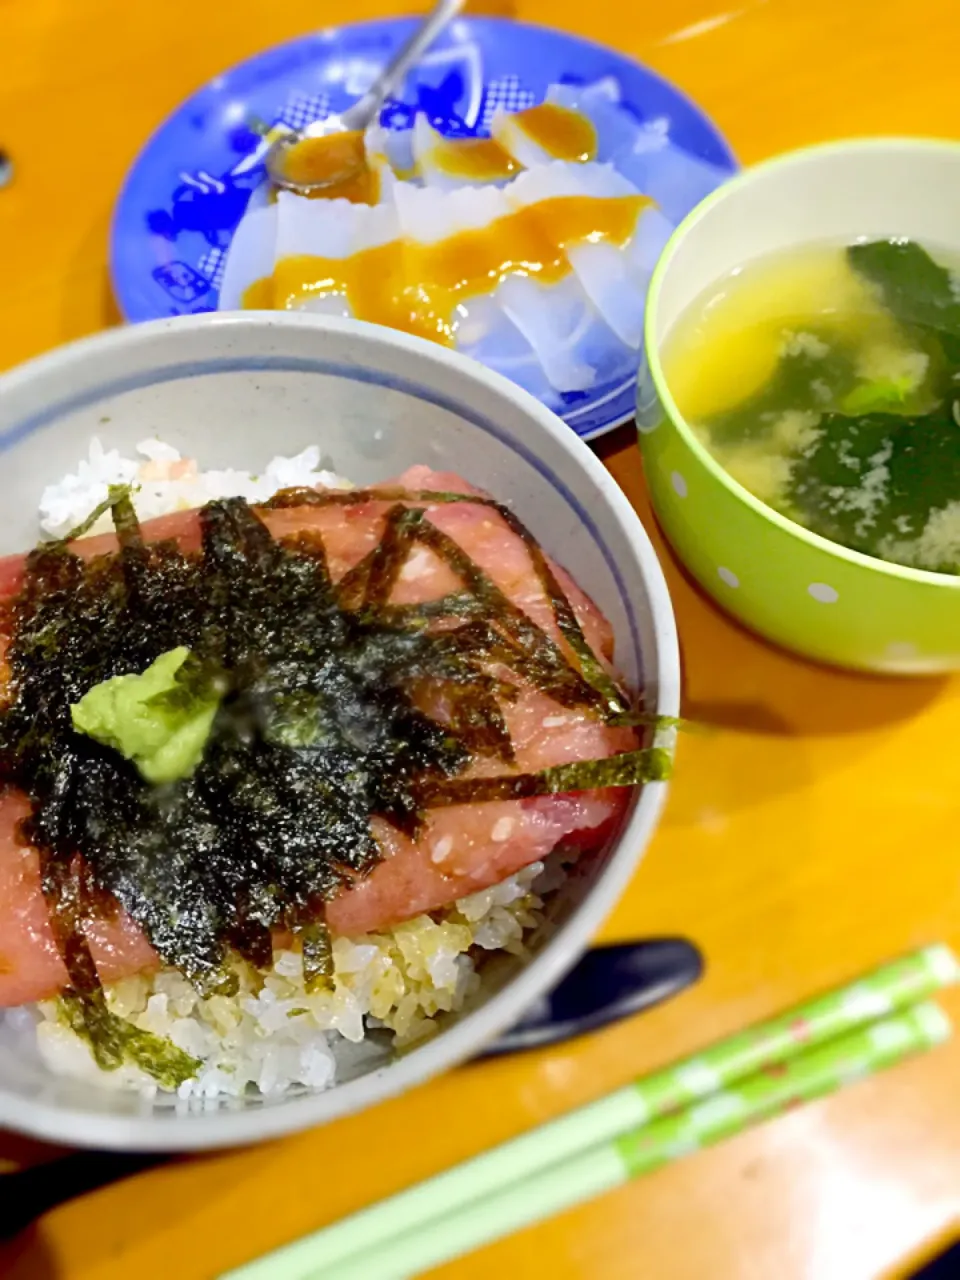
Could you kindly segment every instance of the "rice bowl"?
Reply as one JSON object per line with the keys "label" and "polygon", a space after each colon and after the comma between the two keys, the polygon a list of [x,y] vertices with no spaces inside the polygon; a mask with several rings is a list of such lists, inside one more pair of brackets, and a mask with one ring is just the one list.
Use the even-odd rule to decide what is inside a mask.
{"label": "rice bowl", "polygon": [[[544,989],[542,983],[558,976],[576,956],[557,944],[571,933],[570,925],[582,916],[581,899],[598,875],[608,885],[613,877],[602,874],[614,848],[609,844],[554,892],[547,894],[540,872],[541,857],[523,857],[523,871],[497,872],[495,878],[478,884],[479,893],[459,894],[443,912],[431,907],[398,923],[397,929],[380,930],[337,925],[334,932],[336,978],[322,999],[314,995],[314,1008],[303,1000],[296,947],[276,947],[271,972],[250,985],[239,980],[238,1004],[218,1006],[218,1015],[232,1026],[234,1057],[229,1063],[212,1060],[208,1076],[196,1079],[173,1106],[154,1104],[146,1114],[142,1093],[131,1109],[129,1090],[102,1090],[96,1100],[87,1088],[41,1084],[46,1095],[82,1099],[81,1113],[97,1112],[98,1137],[90,1139],[103,1142],[103,1116],[143,1116],[138,1139],[119,1135],[115,1125],[108,1125],[108,1142],[156,1145],[200,1145],[243,1140],[239,1134],[252,1128],[257,1136],[305,1122],[305,1115],[324,1117],[363,1103],[372,1088],[375,1097],[441,1066],[449,1049],[462,1057],[464,1029],[490,1036],[495,1028],[485,1015],[498,1009],[504,1025],[515,1018],[530,998]],[[201,417],[211,417],[210,404],[217,404],[212,416],[236,422],[236,405],[243,398],[257,406],[248,418],[261,415],[260,440],[284,446],[294,459],[304,451],[304,410],[300,410],[301,424],[279,438],[275,428],[277,391],[282,387],[281,398],[295,398],[298,405],[316,404],[317,396],[291,396],[291,391],[302,392],[306,383],[318,389],[317,376],[325,382],[323,398],[326,420],[359,416],[371,427],[370,403],[393,401],[385,415],[381,406],[379,433],[398,463],[409,462],[417,449],[430,448],[432,462],[463,456],[462,440],[458,448],[456,418],[446,406],[450,400],[450,378],[488,383],[481,391],[502,397],[496,408],[499,432],[513,433],[511,418],[529,434],[530,405],[522,395],[479,370],[466,372],[460,361],[445,355],[423,354],[420,343],[365,331],[363,326],[259,318],[191,326],[194,342],[199,334],[216,346],[226,338],[234,355],[237,345],[271,343],[279,337],[294,351],[279,358],[287,367],[278,378],[257,370],[230,389],[221,367],[211,372],[217,395],[204,394]],[[205,378],[179,375],[174,360],[172,372],[155,383],[149,378],[147,386],[159,386],[162,397],[171,395],[166,388],[173,384],[173,421],[153,412],[148,423],[141,415],[136,425],[128,413],[138,396],[138,388],[121,388],[111,396],[96,393],[91,399],[91,413],[81,409],[69,427],[73,442],[64,441],[64,453],[74,443],[74,464],[79,433],[84,430],[89,443],[92,422],[121,423],[120,430],[100,430],[107,438],[101,459],[119,446],[119,456],[129,458],[145,425],[180,448],[181,440],[168,427],[182,421],[180,396],[195,398]],[[129,977],[109,986],[110,1001],[120,1012],[175,1038],[179,1035],[197,1051],[203,1049],[200,1040],[208,1030],[203,1013],[198,1017],[196,991],[179,986],[163,969],[145,985]],[[322,444],[323,454],[336,460],[336,469],[369,486],[371,473],[389,474],[390,463],[365,457],[355,438],[337,431],[334,424],[323,434],[311,423],[311,436]],[[349,377],[365,344],[376,344],[378,362],[399,364],[406,375],[404,390],[392,389],[386,394],[375,385]],[[366,1028],[374,1033],[356,1056],[348,1053],[336,1087],[323,1096],[327,1105],[321,1107],[319,1089],[332,1082],[333,1071],[326,1038],[332,1031],[347,1045],[357,1034],[364,1016],[374,1021]],[[0,1037],[0,1087],[17,1077],[22,1090],[29,1056],[15,1044],[17,1029],[9,1017]],[[415,1045],[425,1029],[421,1024],[439,1010],[450,1010],[438,1034],[391,1063],[385,1042],[397,1039]],[[591,560],[616,632],[622,625],[626,600],[603,586],[608,569],[596,571],[596,553],[587,550],[587,563]],[[202,1125],[202,1133],[192,1125],[190,1134],[166,1137],[159,1118],[184,1109]],[[40,1034],[47,1053],[62,1054],[72,1051],[64,1039],[62,1021],[48,1017]],[[656,671],[659,654],[648,649],[650,665],[644,673],[650,709],[670,715],[676,706],[664,705],[663,690],[647,677],[647,671]],[[18,446],[21,461],[37,478],[44,469],[34,433]],[[310,339],[323,334],[331,361],[308,373],[301,367],[309,361]],[[44,511],[51,532],[57,531],[57,512],[61,522],[68,519],[62,493],[46,495]],[[225,451],[216,447],[215,427],[206,429],[207,448],[196,447],[189,452],[222,467]],[[503,487],[509,448],[491,472],[488,458],[478,477],[492,489],[496,480]],[[427,434],[421,431],[420,442],[397,447],[398,437],[409,432],[411,419],[405,412],[409,401]],[[488,948],[505,958],[478,977],[475,965],[477,955]],[[538,466],[530,470],[525,442],[520,452],[522,482],[537,488]],[[168,341],[186,338],[184,325],[156,326],[155,336]],[[256,1085],[258,1117],[275,1113],[270,1122],[251,1125],[249,1084]],[[639,810],[652,802],[658,809],[663,784],[655,783],[641,793]],[[233,451],[238,463],[256,465],[267,451],[261,451],[258,457],[248,438],[246,452]],[[434,384],[427,395],[411,397],[409,371],[413,369],[424,387]],[[515,482],[509,496],[525,513],[532,510],[528,493],[518,492]],[[262,1030],[269,1025],[283,1034],[265,1054]],[[259,1039],[254,1067],[244,1057],[243,1043]],[[571,446],[548,440],[546,453],[568,454]],[[624,665],[632,668],[643,650],[627,648]],[[276,1090],[283,1102],[279,1109],[262,1107]],[[513,992],[531,984],[520,1005],[513,1002]],[[506,947],[525,953],[518,963],[505,954]],[[443,840],[435,839],[431,847],[444,855]],[[147,458],[146,466],[156,471],[160,458]],[[239,362],[254,363],[257,358],[242,352]],[[302,1096],[292,1097],[285,1091],[291,1083]],[[124,337],[143,341],[143,329]],[[549,422],[548,437],[563,431]],[[376,919],[368,915],[355,917],[353,924]],[[49,466],[39,492],[50,485]],[[307,460],[314,469],[321,459],[311,454]],[[476,408],[467,410],[462,422],[476,416]],[[399,383],[403,377],[399,370],[387,376]],[[647,616],[640,624],[652,639]],[[87,1133],[90,1123],[78,1122],[78,1128]],[[445,430],[436,434],[439,420],[445,420]],[[53,1104],[62,1121],[63,1105]],[[182,492],[175,500],[190,505]],[[644,582],[641,591],[649,598],[649,586]],[[30,1126],[36,1132],[36,1115],[32,1114]],[[343,360],[345,342],[351,358]],[[595,900],[595,887],[588,892],[588,899]],[[152,483],[159,484],[163,479],[155,473]],[[263,383],[267,383],[271,394],[263,394]],[[255,383],[260,396],[250,395]],[[577,483],[575,471],[567,474]],[[173,465],[183,460],[167,458]],[[543,413],[534,406],[534,417]],[[336,372],[328,371],[336,360]],[[585,466],[597,466],[591,458]],[[518,397],[521,405],[509,404]],[[236,1108],[236,1115],[224,1114]]]}

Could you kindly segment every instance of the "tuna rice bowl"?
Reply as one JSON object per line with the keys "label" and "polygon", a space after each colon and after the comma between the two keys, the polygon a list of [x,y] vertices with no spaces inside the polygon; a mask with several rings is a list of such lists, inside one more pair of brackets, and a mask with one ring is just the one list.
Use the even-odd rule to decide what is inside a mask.
{"label": "tuna rice bowl", "polygon": [[478,990],[487,958],[506,951],[521,956],[547,900],[577,861],[602,848],[619,827],[637,785],[666,776],[670,757],[650,740],[656,726],[616,673],[611,626],[586,594],[534,539],[517,512],[457,475],[418,466],[363,489],[320,467],[320,449],[271,461],[262,472],[210,471],[152,438],[130,459],[91,443],[89,457],[41,496],[37,547],[0,561],[0,1002],[6,1023],[31,1036],[49,1070],[191,1107],[334,1085],[339,1063],[375,1037],[401,1052],[426,1040]]}

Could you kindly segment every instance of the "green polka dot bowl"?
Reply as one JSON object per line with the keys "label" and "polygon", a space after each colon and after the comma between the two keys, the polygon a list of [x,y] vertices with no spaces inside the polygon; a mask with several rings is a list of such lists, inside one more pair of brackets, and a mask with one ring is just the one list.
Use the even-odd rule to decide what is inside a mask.
{"label": "green polka dot bowl", "polygon": [[726,473],[701,444],[679,412],[667,385],[661,360],[663,346],[678,318],[705,290],[733,270],[766,255],[812,242],[851,242],[859,238],[907,237],[935,247],[960,249],[960,143],[912,139],[861,139],[819,146],[777,157],[742,173],[705,200],[680,224],[661,256],[651,282],[646,315],[645,354],[639,378],[637,422],[646,478],[657,518],[681,562],[721,607],[759,635],[809,658],[850,669],[889,674],[932,674],[960,669],[960,576],[921,571],[882,561],[834,544],[771,509]]}

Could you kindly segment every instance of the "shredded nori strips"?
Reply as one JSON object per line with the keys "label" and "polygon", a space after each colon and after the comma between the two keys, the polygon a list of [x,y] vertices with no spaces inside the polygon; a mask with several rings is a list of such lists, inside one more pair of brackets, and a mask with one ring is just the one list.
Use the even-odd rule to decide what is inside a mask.
{"label": "shredded nori strips", "polygon": [[671,757],[663,747],[653,747],[608,757],[597,761],[579,762],[551,767],[536,773],[506,775],[465,780],[425,781],[418,792],[425,807],[517,799],[563,793],[588,788],[619,787],[664,780],[669,777]]}
{"label": "shredded nori strips", "polygon": [[326,925],[321,919],[306,924],[300,933],[305,990],[309,993],[331,986],[334,967],[332,940]]}
{"label": "shredded nori strips", "polygon": [[[278,541],[243,499],[213,501],[200,511],[200,552],[185,552],[174,542],[145,543],[127,491],[110,492],[119,549],[85,561],[63,539],[30,553],[20,593],[5,606],[9,678],[0,719],[0,783],[20,787],[33,803],[23,834],[40,850],[43,886],[70,983],[62,1006],[71,1025],[84,1027],[104,1067],[127,1055],[167,1082],[192,1073],[193,1060],[110,1015],[82,929],[83,919],[124,907],[159,953],[202,990],[228,989],[230,951],[265,969],[272,962],[272,930],[290,930],[300,939],[308,987],[321,987],[333,971],[330,939],[323,921],[323,904],[370,871],[381,857],[370,822],[376,816],[415,837],[428,806],[623,785],[664,776],[665,763],[656,749],[529,774],[464,779],[461,774],[478,754],[512,764],[514,755],[502,710],[526,683],[614,724],[644,722],[591,650],[556,576],[536,542],[509,510],[481,496],[401,491],[285,492],[267,505],[275,507],[391,501],[381,539],[368,555],[335,585],[319,534],[308,531]],[[202,760],[189,778],[151,787],[121,754],[72,729],[70,707],[95,685],[116,675],[139,672],[177,645],[191,649],[182,692],[215,676],[226,688]],[[493,507],[524,542],[572,658],[503,593],[455,541],[424,517],[425,504],[475,501]],[[425,546],[452,567],[462,586],[439,600],[409,607],[388,602],[409,553]],[[422,689],[440,690],[447,719],[442,723],[419,708]]]}

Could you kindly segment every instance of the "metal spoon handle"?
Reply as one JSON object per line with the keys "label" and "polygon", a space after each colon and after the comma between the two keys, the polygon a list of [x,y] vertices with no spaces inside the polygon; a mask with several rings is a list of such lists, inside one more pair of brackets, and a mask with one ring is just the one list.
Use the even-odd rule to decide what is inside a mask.
{"label": "metal spoon handle", "polygon": [[366,94],[341,115],[342,127],[347,130],[363,130],[374,118],[393,89],[397,86],[449,23],[464,8],[465,0],[438,0],[438,2],[384,70]]}

